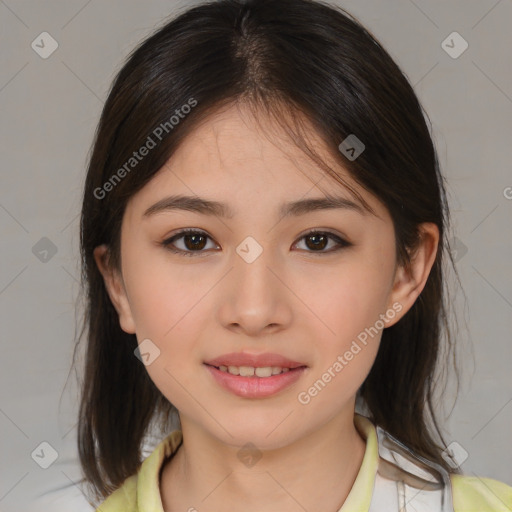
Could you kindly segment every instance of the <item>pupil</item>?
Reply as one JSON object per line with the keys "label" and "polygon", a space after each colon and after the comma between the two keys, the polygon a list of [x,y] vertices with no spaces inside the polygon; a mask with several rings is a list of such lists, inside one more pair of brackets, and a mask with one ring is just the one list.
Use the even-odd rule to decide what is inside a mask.
{"label": "pupil", "polygon": [[310,235],[310,236],[306,238],[309,240],[317,239],[322,239],[322,241],[320,242],[313,242],[313,248],[324,248],[325,246],[325,242],[327,238],[323,235]]}
{"label": "pupil", "polygon": [[192,241],[192,245],[191,247],[186,243],[187,248],[190,249],[201,249],[205,246],[202,244],[197,245],[197,239],[203,239],[203,242],[205,237],[202,235],[186,235],[185,240],[186,241],[194,240]]}

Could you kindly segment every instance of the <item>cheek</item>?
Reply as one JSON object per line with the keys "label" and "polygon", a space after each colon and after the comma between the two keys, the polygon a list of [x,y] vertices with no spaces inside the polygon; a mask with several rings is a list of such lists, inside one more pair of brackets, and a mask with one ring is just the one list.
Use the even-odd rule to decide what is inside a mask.
{"label": "cheek", "polygon": [[314,369],[308,382],[308,388],[304,390],[304,401],[310,400],[314,405],[315,410],[325,408],[332,411],[333,404],[341,406],[354,395],[370,371],[378,350],[382,332],[382,323],[379,316],[386,312],[391,266],[377,266],[368,259],[353,258],[350,265],[341,265],[329,272],[318,272],[314,275],[309,274],[307,281],[303,279],[303,288],[301,292],[307,299],[308,313],[305,317],[302,329],[315,338],[314,351]]}
{"label": "cheek", "polygon": [[380,314],[385,312],[387,305],[390,278],[387,269],[376,268],[361,258],[358,263],[355,258],[349,264],[302,273],[301,277],[297,279],[297,284],[300,288],[297,295],[305,298],[304,303],[307,321],[311,327],[313,321],[317,324],[320,337],[325,340],[328,345],[334,345],[341,349],[348,342],[356,337],[364,329],[374,325]]}
{"label": "cheek", "polygon": [[172,263],[161,257],[146,260],[127,262],[127,275],[130,276],[127,283],[128,292],[130,297],[130,305],[135,321],[138,335],[158,339],[165,344],[169,338],[180,336],[193,336],[194,329],[190,330],[192,325],[197,325],[201,314],[207,319],[207,315],[201,310],[201,303],[208,291],[212,285],[212,279],[191,266],[187,268]]}
{"label": "cheek", "polygon": [[158,355],[151,364],[147,365],[146,369],[151,379],[166,398],[180,410],[190,410],[190,394],[197,386],[197,374],[190,370],[198,364],[201,353],[200,341],[206,329],[204,324],[211,316],[208,311],[209,304],[205,297],[212,285],[212,277],[208,278],[190,269],[184,270],[167,262],[148,261],[137,263],[137,271],[129,275],[134,276],[129,280],[130,288],[131,306],[135,319],[138,344],[149,338],[156,347]]}
{"label": "cheek", "polygon": [[[371,293],[371,287],[364,288],[353,274],[345,280],[345,285],[330,292],[328,301],[323,294],[309,296],[311,308],[319,311],[320,320],[313,317],[303,325],[304,332],[308,332],[315,343],[312,347],[313,363],[310,376],[297,399],[302,406],[307,406],[308,412],[326,420],[337,410],[353,398],[370,371],[378,351],[381,337],[381,329],[374,327],[383,309],[383,300],[379,294]],[[313,330],[311,321],[318,326]]]}

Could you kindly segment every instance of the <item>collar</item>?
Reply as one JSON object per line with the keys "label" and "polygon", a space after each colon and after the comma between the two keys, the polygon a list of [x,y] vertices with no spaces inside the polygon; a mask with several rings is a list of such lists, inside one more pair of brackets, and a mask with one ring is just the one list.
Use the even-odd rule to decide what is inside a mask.
{"label": "collar", "polygon": [[354,423],[359,433],[366,441],[366,448],[362,463],[354,483],[344,503],[338,512],[354,512],[352,511],[368,512],[370,505],[373,492],[378,465],[379,456],[378,449],[378,443],[376,431],[374,424],[366,417],[356,413],[354,416]]}
{"label": "collar", "polygon": [[[366,441],[366,448],[362,463],[354,483],[344,503],[338,512],[352,512],[356,510],[362,512],[368,512],[373,492],[378,463],[378,445],[375,427],[369,419],[356,413],[354,417],[354,423],[359,433]],[[144,460],[139,470],[137,481],[137,510],[141,512],[164,512],[159,488],[160,473],[164,460],[175,454],[183,440],[181,430],[174,430],[156,446],[152,453]]]}

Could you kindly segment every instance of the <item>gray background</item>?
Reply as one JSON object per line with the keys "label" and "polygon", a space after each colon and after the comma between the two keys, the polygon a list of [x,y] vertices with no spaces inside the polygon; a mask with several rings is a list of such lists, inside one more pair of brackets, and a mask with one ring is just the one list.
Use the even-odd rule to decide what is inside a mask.
{"label": "gray background", "polygon": [[[131,48],[177,9],[196,2],[124,0],[52,0],[46,1],[0,0],[0,95],[1,129],[0,226],[1,230],[0,313],[2,332],[2,354],[0,378],[0,511],[90,511],[75,482],[81,477],[75,448],[77,395],[73,375],[64,389],[70,365],[75,333],[75,300],[78,289],[78,213],[88,151],[110,83]],[[458,335],[465,378],[453,412],[446,424],[447,440],[457,442],[468,455],[461,465],[466,473],[495,478],[512,485],[511,445],[512,407],[512,380],[509,375],[512,350],[512,240],[511,231],[512,205],[512,60],[509,53],[512,46],[512,2],[508,0],[462,1],[360,0],[338,2],[373,32],[408,76],[431,120],[442,169],[448,180],[448,189],[455,225],[457,267],[467,296],[467,304],[459,293],[455,303],[465,321]],[[56,51],[44,60],[30,45],[45,30],[59,43]],[[441,44],[454,30],[468,42],[469,48],[457,58],[450,57]],[[48,442],[58,453],[58,458],[47,470],[40,467],[52,452],[39,443]],[[157,440],[148,440],[147,454]],[[447,43],[459,50],[460,43]]]}

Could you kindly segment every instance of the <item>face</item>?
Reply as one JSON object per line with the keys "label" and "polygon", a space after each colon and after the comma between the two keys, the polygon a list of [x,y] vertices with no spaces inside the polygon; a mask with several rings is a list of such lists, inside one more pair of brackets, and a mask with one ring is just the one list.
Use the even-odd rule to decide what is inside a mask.
{"label": "face", "polygon": [[[102,270],[123,331],[135,333],[149,364],[145,367],[159,390],[179,409],[182,425],[187,421],[224,443],[242,445],[249,439],[262,449],[283,446],[321,429],[331,420],[353,411],[355,394],[369,372],[377,352],[383,328],[397,323],[421,291],[423,273],[416,281],[395,267],[395,237],[391,218],[383,204],[354,182],[342,168],[339,173],[355,187],[374,209],[376,216],[366,211],[347,189],[324,174],[273,126],[258,126],[248,113],[232,108],[216,115],[194,131],[153,179],[128,202],[121,230],[121,276],[110,277]],[[253,359],[249,357],[273,353],[296,363],[298,368],[270,377],[237,377],[208,365],[229,353],[248,355],[248,360],[231,366],[275,367],[294,366],[288,361]],[[170,196],[191,196],[224,204],[226,212],[202,213],[189,201],[185,210],[165,203]],[[338,208],[290,208],[285,216],[281,207],[291,202],[342,198]],[[315,147],[334,165],[320,139],[315,138]]]}

